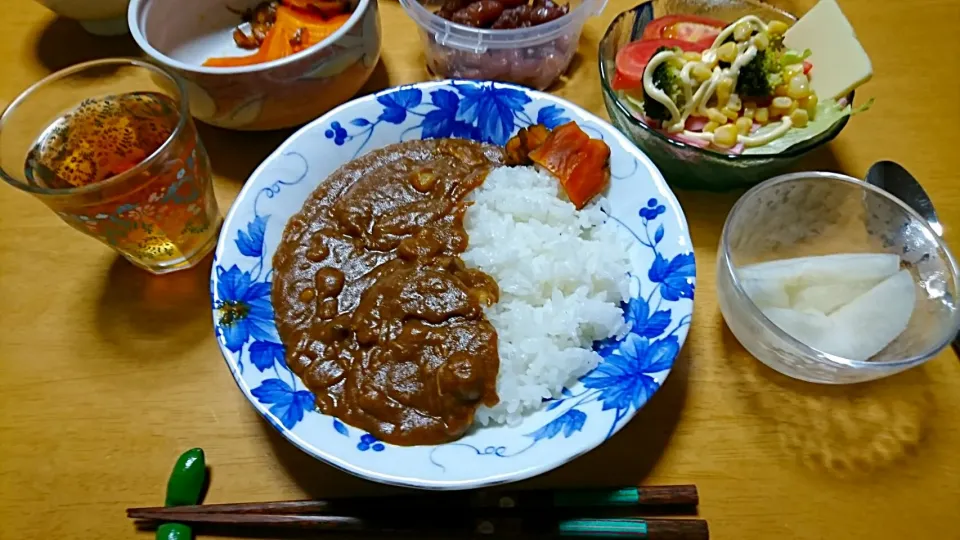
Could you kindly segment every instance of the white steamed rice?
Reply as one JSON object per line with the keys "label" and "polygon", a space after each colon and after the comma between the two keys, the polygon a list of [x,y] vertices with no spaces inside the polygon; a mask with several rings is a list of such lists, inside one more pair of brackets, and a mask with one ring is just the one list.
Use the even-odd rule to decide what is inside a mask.
{"label": "white steamed rice", "polygon": [[479,407],[475,419],[482,425],[493,423],[518,424],[524,415],[540,408],[544,398],[559,397],[561,390],[595,367],[601,358],[592,349],[593,341],[616,335],[623,335],[627,330],[619,303],[628,296],[629,244],[601,210],[602,199],[579,211],[562,196],[558,180],[531,167],[501,167],[491,171],[483,184],[468,197],[475,203],[466,211],[465,225],[469,236],[469,247],[462,256],[467,265],[481,269],[499,282],[501,300],[485,312],[499,336],[500,369],[497,384],[500,401],[495,407]]}

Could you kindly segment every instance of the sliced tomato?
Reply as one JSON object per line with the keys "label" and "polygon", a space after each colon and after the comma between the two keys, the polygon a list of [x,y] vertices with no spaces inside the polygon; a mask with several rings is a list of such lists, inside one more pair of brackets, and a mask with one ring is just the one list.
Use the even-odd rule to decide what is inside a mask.
{"label": "sliced tomato", "polygon": [[709,47],[727,24],[723,21],[706,17],[690,15],[668,15],[652,20],[644,29],[642,39],[673,39],[702,44],[704,48]]}
{"label": "sliced tomato", "polygon": [[616,73],[612,82],[613,90],[624,90],[641,86],[645,67],[658,48],[663,47],[671,48],[676,47],[684,51],[698,51],[703,50],[697,44],[673,39],[652,39],[632,42],[623,47],[616,55]]}

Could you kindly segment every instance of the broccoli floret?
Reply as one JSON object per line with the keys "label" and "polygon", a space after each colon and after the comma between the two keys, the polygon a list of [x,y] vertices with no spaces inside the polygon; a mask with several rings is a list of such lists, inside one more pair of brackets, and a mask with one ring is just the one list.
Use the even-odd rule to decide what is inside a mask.
{"label": "broccoli floret", "polygon": [[[675,63],[667,61],[662,63],[656,67],[652,75],[653,85],[663,91],[674,103],[678,108],[682,108],[685,104],[683,88],[680,78],[680,70]],[[643,93],[644,113],[650,118],[666,122],[672,118],[668,108],[647,94],[646,88]],[[665,47],[659,47],[653,56],[668,50],[676,50]]]}
{"label": "broccoli floret", "polygon": [[767,97],[773,95],[775,87],[783,83],[781,72],[780,53],[777,49],[768,48],[763,51],[759,51],[753,59],[741,68],[737,81],[736,90],[739,95],[753,97]]}

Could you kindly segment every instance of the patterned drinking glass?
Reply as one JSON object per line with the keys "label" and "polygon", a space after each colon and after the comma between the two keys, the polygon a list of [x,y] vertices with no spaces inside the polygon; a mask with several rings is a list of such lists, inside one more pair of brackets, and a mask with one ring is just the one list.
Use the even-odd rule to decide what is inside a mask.
{"label": "patterned drinking glass", "polygon": [[183,82],[157,67],[134,59],[107,59],[80,64],[51,75],[28,88],[9,105],[0,118],[0,175],[11,185],[37,197],[72,227],[109,245],[135,265],[158,275],[193,266],[215,247],[220,221],[218,207],[214,195],[209,160],[188,110],[188,100]]}

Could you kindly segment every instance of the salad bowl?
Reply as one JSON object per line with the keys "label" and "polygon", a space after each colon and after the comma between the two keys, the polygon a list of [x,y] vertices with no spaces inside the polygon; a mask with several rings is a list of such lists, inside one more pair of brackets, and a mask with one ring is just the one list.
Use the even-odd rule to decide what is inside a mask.
{"label": "salad bowl", "polygon": [[[288,440],[308,454],[345,471],[377,482],[426,489],[468,489],[521,480],[553,469],[600,445],[623,427],[663,384],[685,339],[691,321],[695,279],[695,263],[686,221],[679,204],[652,162],[616,129],[588,112],[558,97],[506,83],[444,80],[397,87],[344,104],[301,129],[280,146],[249,178],[226,218],[215,255],[210,285],[214,330],[227,365],[241,391],[259,413]],[[591,137],[603,139],[611,149],[607,214],[633,236],[630,300],[622,305],[630,330],[624,337],[597,342],[594,347],[603,359],[599,366],[514,426],[475,427],[458,441],[432,446],[393,446],[314,408],[314,397],[287,367],[275,324],[271,295],[272,261],[285,225],[319,183],[340,166],[365,153],[403,140],[458,137],[502,145],[521,128],[537,122],[552,127],[575,120]]]}
{"label": "salad bowl", "polygon": [[[765,21],[781,21],[791,24],[797,20],[794,15],[765,3],[753,0],[649,0],[621,13],[612,21],[600,43],[598,56],[603,99],[612,123],[646,153],[660,169],[668,182],[675,187],[721,191],[749,187],[787,170],[812,151],[832,140],[843,130],[849,119],[849,114],[839,115],[821,132],[773,154],[731,154],[700,147],[677,140],[647,126],[618,95],[612,85],[617,54],[627,44],[641,39],[647,26],[656,19],[675,17],[679,20],[695,21],[699,18],[708,18],[731,23],[746,15],[754,15]],[[853,103],[853,92],[846,99],[848,103]]]}

